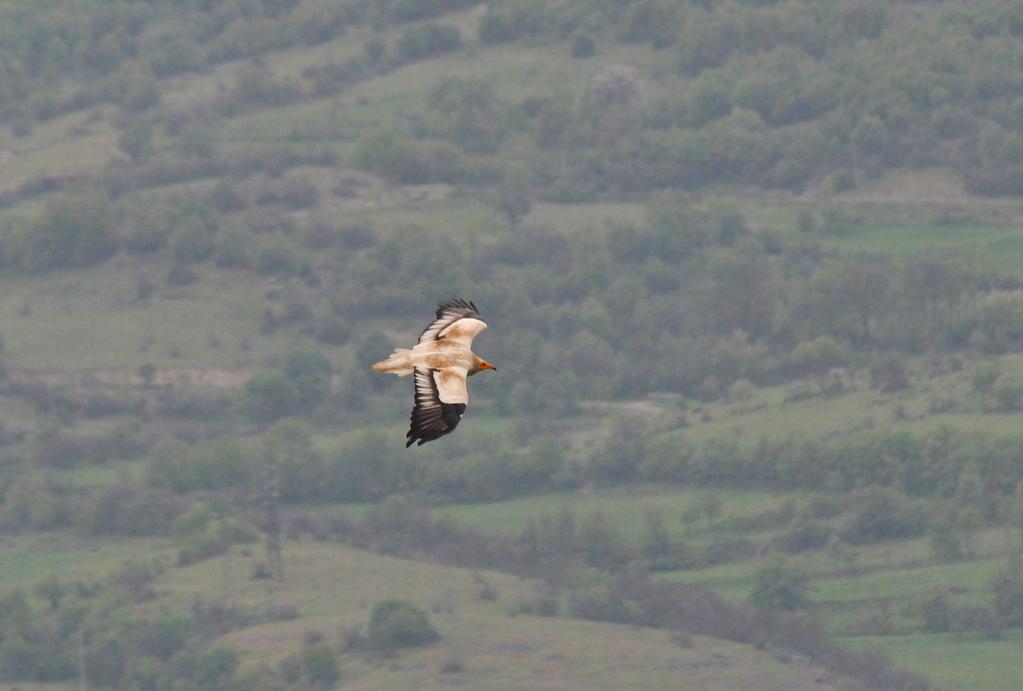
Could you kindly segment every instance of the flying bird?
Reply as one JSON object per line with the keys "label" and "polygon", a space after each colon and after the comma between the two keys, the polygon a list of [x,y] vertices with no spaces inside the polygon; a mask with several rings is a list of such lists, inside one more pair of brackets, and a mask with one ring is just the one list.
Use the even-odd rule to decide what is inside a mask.
{"label": "flying bird", "polygon": [[471,352],[472,340],[487,327],[473,302],[460,299],[451,299],[439,304],[435,318],[420,335],[418,342],[412,349],[397,348],[388,359],[373,364],[372,369],[379,372],[392,373],[400,377],[414,374],[415,405],[411,413],[411,424],[407,436],[406,449],[414,443],[421,445],[454,431],[463,416],[468,404],[467,377],[484,370],[497,370],[493,365]]}

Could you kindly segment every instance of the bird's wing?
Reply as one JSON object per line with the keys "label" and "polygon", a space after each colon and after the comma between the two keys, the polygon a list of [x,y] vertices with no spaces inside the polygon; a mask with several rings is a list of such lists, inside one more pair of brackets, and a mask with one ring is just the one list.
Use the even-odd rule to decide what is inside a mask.
{"label": "bird's wing", "polygon": [[486,323],[482,321],[474,302],[461,299],[452,299],[439,304],[436,313],[436,317],[421,334],[418,341],[419,344],[441,340],[455,341],[469,348],[474,337],[487,328]]}
{"label": "bird's wing", "polygon": [[447,367],[439,369],[416,368],[414,372],[415,404],[410,417],[411,423],[407,436],[406,448],[417,442],[421,445],[451,432],[457,427],[467,407],[468,397],[466,382],[468,370],[462,367]]}

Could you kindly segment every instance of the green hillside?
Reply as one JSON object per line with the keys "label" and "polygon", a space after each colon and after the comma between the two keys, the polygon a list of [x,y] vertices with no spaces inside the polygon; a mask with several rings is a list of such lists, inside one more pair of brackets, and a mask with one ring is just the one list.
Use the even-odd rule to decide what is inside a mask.
{"label": "green hillside", "polygon": [[[660,688],[706,688],[708,684],[747,688],[816,688],[823,680],[826,689],[843,681],[801,658],[781,659],[751,647],[699,636],[681,648],[664,631],[514,613],[515,603],[534,597],[534,583],[497,573],[482,573],[390,558],[331,544],[301,542],[290,547],[285,582],[271,585],[252,580],[229,592],[229,605],[239,611],[296,611],[283,621],[249,626],[210,641],[209,646],[228,646],[239,651],[239,675],[255,681],[272,676],[316,637],[336,649],[356,631],[365,631],[371,606],[382,594],[410,600],[426,610],[442,638],[440,643],[393,658],[380,658],[370,654],[345,655],[341,668],[341,685],[346,688],[457,688],[468,684],[490,688],[620,688],[625,685]],[[225,572],[249,572],[256,558],[242,550],[192,567],[175,569],[156,583],[159,595],[144,606],[148,612],[186,611],[196,598],[208,596]],[[39,579],[63,559],[73,570],[66,575],[104,574],[100,561],[87,556],[95,547],[53,535],[47,542],[21,539],[7,547],[22,560],[43,547],[53,558],[22,566],[16,574],[5,567],[4,582],[13,585]],[[116,563],[118,551],[142,559],[168,557],[168,549],[115,540],[100,547],[107,564]],[[495,595],[479,596],[483,582]],[[20,688],[45,688],[27,683]]]}
{"label": "green hillside", "polygon": [[[1010,652],[1023,624],[1023,435],[1023,206],[1023,15],[1018,2],[672,2],[668,0],[260,0],[196,1],[0,0],[0,688],[76,688],[84,661],[88,688],[174,689],[439,688],[1003,688],[1023,670]],[[470,409],[455,435],[405,451],[410,385],[371,373],[368,365],[415,338],[441,299],[473,298],[490,326],[473,347],[500,370],[473,379]],[[407,633],[422,610],[440,639],[410,646],[369,630],[375,606],[395,598],[411,603],[390,626]],[[275,573],[272,535],[283,540],[284,580]]]}

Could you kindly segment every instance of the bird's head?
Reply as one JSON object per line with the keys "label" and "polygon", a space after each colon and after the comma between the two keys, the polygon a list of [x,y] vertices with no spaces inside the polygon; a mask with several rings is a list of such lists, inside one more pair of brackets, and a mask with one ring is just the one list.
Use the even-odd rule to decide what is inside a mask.
{"label": "bird's head", "polygon": [[475,366],[471,373],[474,374],[486,370],[496,370],[497,368],[495,366],[481,358],[477,357],[476,359]]}

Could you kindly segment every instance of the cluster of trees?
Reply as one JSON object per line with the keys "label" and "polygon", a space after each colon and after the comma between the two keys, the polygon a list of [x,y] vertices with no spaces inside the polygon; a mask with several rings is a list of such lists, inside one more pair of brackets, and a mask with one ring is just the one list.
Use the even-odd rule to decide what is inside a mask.
{"label": "cluster of trees", "polygon": [[[199,688],[213,691],[330,688],[340,679],[340,667],[335,647],[317,631],[307,632],[300,648],[273,667],[263,664],[243,671],[239,653],[232,648],[210,643],[232,630],[279,619],[281,614],[195,599],[190,607],[172,612],[138,607],[153,599],[155,582],[164,571],[159,564],[128,563],[101,582],[64,581],[52,574],[35,584],[30,592],[19,588],[0,597],[0,680],[11,683],[32,682],[52,683],[79,680],[97,689],[143,688],[161,691],[182,688]],[[384,601],[374,607],[370,629],[382,649],[425,643],[437,636],[423,613],[415,606],[402,601]]]}
{"label": "cluster of trees", "polygon": [[[354,0],[329,4],[296,0],[241,0],[214,4],[191,1],[172,10],[156,2],[111,2],[100,7],[5,9],[0,36],[0,91],[4,96],[0,119],[15,123],[22,133],[31,127],[31,122],[112,100],[130,111],[146,110],[160,101],[156,80],[225,61],[257,57],[268,52],[300,45],[315,45],[335,38],[356,23],[371,23],[379,27],[427,18],[469,5],[465,1],[412,3],[399,0],[377,4]],[[57,78],[76,78],[89,84],[69,93],[52,88]],[[159,40],[147,40],[147,32],[156,34]]]}
{"label": "cluster of trees", "polygon": [[[801,218],[805,241],[790,244],[769,233],[751,233],[743,216],[725,205],[696,207],[668,194],[651,195],[647,222],[571,238],[542,227],[514,227],[492,246],[471,252],[424,232],[413,251],[393,237],[355,225],[339,226],[318,215],[297,224],[290,211],[316,208],[322,192],[310,179],[284,172],[298,165],[334,165],[335,152],[297,144],[219,155],[201,127],[168,113],[158,121],[182,140],[182,155],[150,158],[153,121],[127,128],[121,142],[129,157],[70,193],[54,196],[38,214],[0,227],[0,265],[38,271],[99,263],[121,249],[134,253],[169,252],[176,262],[165,281],[175,285],[198,280],[192,264],[208,262],[304,279],[283,304],[266,307],[263,329],[309,329],[326,344],[344,343],[348,324],[372,316],[420,315],[423,294],[461,294],[472,288],[476,301],[520,327],[514,339],[492,345],[500,352],[528,353],[512,378],[517,384],[492,391],[505,409],[571,413],[580,397],[599,398],[668,389],[699,397],[719,396],[739,378],[760,384],[798,375],[825,373],[835,366],[871,367],[881,388],[896,388],[906,379],[903,366],[878,352],[974,347],[993,353],[1016,349],[1023,338],[1023,303],[1018,286],[975,257],[928,257],[901,261],[830,256],[812,241],[816,233],[840,233],[851,222],[838,211]],[[845,122],[861,166],[899,151],[887,111],[839,117],[821,95],[847,92],[817,83],[841,52],[886,38],[903,21],[902,10],[866,0],[848,0],[828,8],[805,7],[799,2],[705,8],[657,2],[579,4],[550,22],[550,2],[495,3],[482,26],[544,27],[559,41],[582,27],[623,40],[648,40],[641,30],[667,26],[687,39],[678,43],[684,78],[685,104],[673,109],[651,94],[655,86],[626,67],[605,68],[579,97],[531,96],[515,103],[488,83],[445,78],[431,91],[425,110],[406,119],[406,127],[366,129],[357,143],[353,162],[401,182],[441,180],[495,184],[492,200],[517,225],[531,202],[530,179],[556,196],[599,197],[615,188],[614,175],[639,192],[674,184],[691,185],[686,169],[736,179],[736,156],[756,157],[762,170],[787,171],[755,137],[807,140],[806,160],[825,161],[811,142],[830,140],[826,126],[816,138],[799,131],[804,111]],[[227,101],[243,107],[289,102],[303,91],[256,64],[242,69]],[[398,22],[431,17],[465,5],[437,2],[427,8],[347,2],[338,6],[346,21]],[[268,403],[253,414],[265,420],[310,409],[285,382],[262,376],[248,392]],[[204,197],[139,203],[129,194],[145,187],[209,176],[227,176]],[[188,11],[219,16],[224,33],[232,21],[274,23],[308,11],[307,3],[257,4],[247,13],[190,7]],[[920,31],[965,27],[967,41],[998,42],[986,27],[998,4],[953,13]],[[505,171],[495,162],[522,134],[536,143],[519,167]],[[94,32],[159,10],[138,3],[114,7]],[[449,33],[429,22],[408,27],[408,46],[431,46]],[[694,39],[702,34],[743,37],[717,54]],[[1021,405],[1010,384],[991,395],[1005,411]],[[985,134],[985,152],[1012,152],[1012,142]],[[399,272],[411,280],[399,287],[371,280],[383,272]],[[749,58],[764,75],[743,78]],[[927,152],[946,150],[923,138]],[[727,148],[718,153],[702,151],[704,144]],[[139,284],[140,299],[155,288]],[[958,95],[958,82],[941,87]],[[24,192],[47,189],[43,180]],[[526,34],[513,28],[503,40]],[[623,330],[644,337],[620,339]],[[365,61],[380,52],[367,46]],[[775,103],[783,95],[799,102]]]}
{"label": "cluster of trees", "polygon": [[[48,196],[38,213],[14,218],[0,227],[0,267],[11,267],[25,272],[38,273],[62,268],[90,266],[103,261],[122,250],[139,256],[167,250],[178,264],[187,264],[212,258],[221,266],[244,266],[268,273],[289,273],[297,275],[308,270],[293,220],[283,212],[316,207],[321,193],[304,175],[283,175],[287,169],[304,165],[334,165],[337,155],[327,149],[283,145],[216,156],[115,163],[96,179],[78,180],[65,191]],[[142,203],[126,195],[145,188],[200,178],[227,177],[205,195],[152,200]],[[35,194],[33,181],[29,181],[17,195]],[[283,252],[288,260],[275,257]],[[270,183],[265,176],[277,178]]]}
{"label": "cluster of trees", "polygon": [[[739,379],[763,385],[797,376],[824,376],[835,367],[869,368],[876,385],[886,391],[906,386],[909,376],[900,356],[938,349],[950,352],[973,348],[992,354],[1014,351],[1023,341],[1023,295],[1016,280],[1001,276],[979,256],[927,256],[897,260],[829,254],[813,241],[817,233],[841,232],[848,220],[840,213],[804,214],[802,241],[792,245],[766,232],[752,233],[745,218],[728,204],[693,205],[671,195],[653,195],[644,224],[622,224],[593,234],[566,236],[539,225],[499,231],[496,242],[470,255],[464,247],[409,227],[421,240],[413,247],[362,223],[343,223],[314,212],[300,222],[263,205],[287,208],[316,202],[318,188],[298,175],[263,186],[221,182],[205,197],[143,204],[113,202],[101,194],[57,196],[32,219],[8,225],[0,235],[0,264],[33,271],[92,264],[123,248],[132,253],[170,252],[175,262],[165,279],[169,286],[199,280],[194,268],[204,262],[303,279],[268,297],[261,328],[303,330],[329,346],[347,342],[351,324],[383,315],[406,319],[423,313],[422,295],[471,293],[487,312],[518,326],[511,337],[488,345],[490,359],[511,363],[513,386],[486,390],[507,411],[573,412],[578,399],[641,395],[652,390],[672,390],[697,398],[717,398]],[[246,387],[252,415],[262,422],[314,409],[327,397],[333,366],[322,354],[309,353],[305,363],[288,363],[289,373],[262,373]],[[353,410],[364,402],[358,373],[392,345],[373,331],[356,343],[355,370],[344,372]],[[1023,389],[1009,377],[996,378],[989,386],[980,380],[988,408],[1011,411],[1023,404]],[[148,278],[138,285],[138,298],[144,303],[158,287]],[[386,273],[408,277],[401,285],[383,284],[373,278]],[[437,94],[438,104],[461,88],[451,83]],[[484,148],[488,134],[484,128],[475,135]]]}
{"label": "cluster of trees", "polygon": [[[516,496],[550,486],[554,477],[564,470],[564,451],[550,438],[538,438],[528,453],[515,453],[506,440],[472,435],[442,452],[425,452],[412,458],[393,440],[374,430],[352,436],[340,445],[325,449],[314,445],[310,426],[300,421],[292,419],[279,421],[268,429],[257,445],[228,437],[191,445],[172,439],[160,440],[146,456],[146,482],[151,488],[179,493],[250,488],[260,481],[260,464],[272,464],[279,472],[281,497],[287,502],[374,501],[399,492],[413,492],[423,496],[450,501],[485,501]],[[483,440],[487,453],[471,450]]]}
{"label": "cluster of trees", "polygon": [[135,687],[168,689],[182,683],[196,688],[229,689],[240,664],[238,654],[228,647],[210,646],[209,642],[234,628],[259,622],[257,613],[196,600],[190,610],[171,613],[140,610],[137,605],[153,598],[153,583],[163,569],[157,564],[128,563],[101,582],[63,581],[53,574],[36,584],[31,596],[19,588],[0,598],[0,678],[7,682],[58,682],[81,678],[94,688],[116,688]]}
{"label": "cluster of trees", "polygon": [[738,439],[713,439],[694,444],[677,434],[664,435],[649,443],[639,430],[628,441],[610,440],[595,461],[606,458],[593,475],[608,485],[640,481],[679,482],[736,487],[745,485],[826,490],[841,492],[873,486],[892,487],[908,495],[923,497],[950,497],[967,487],[990,499],[1010,497],[1022,479],[1021,440],[1016,434],[991,435],[943,426],[925,432],[869,430],[834,440],[785,438],[761,440],[752,445],[740,444]]}
{"label": "cluster of trees", "polygon": [[[569,453],[563,444],[531,427],[526,416],[519,438],[504,437],[468,428],[439,450],[428,447],[412,457],[380,431],[368,430],[328,449],[314,443],[312,427],[294,417],[362,420],[367,411],[338,412],[346,395],[331,390],[332,365],[319,350],[293,350],[282,370],[255,374],[241,392],[208,400],[171,389],[156,392],[165,415],[209,421],[209,440],[190,443],[169,437],[158,441],[138,423],[121,425],[101,434],[56,430],[19,442],[27,453],[18,464],[60,469],[146,455],[146,485],[159,495],[117,500],[126,487],[109,488],[107,499],[96,494],[71,501],[57,499],[79,491],[57,484],[35,484],[5,491],[4,522],[9,528],[48,527],[78,523],[102,532],[122,532],[161,522],[137,520],[132,508],[150,502],[154,511],[176,512],[175,495],[249,488],[258,480],[259,459],[280,469],[282,497],[287,501],[373,501],[403,491],[438,500],[461,502],[493,501],[553,487],[568,489],[592,485],[612,486],[640,482],[692,484],[709,487],[797,488],[834,493],[872,487],[892,488],[910,497],[937,498],[976,495],[975,507],[987,506],[983,521],[1000,520],[1022,478],[1018,434],[986,435],[945,426],[923,432],[866,429],[836,438],[765,437],[749,445],[734,437],[692,441],[680,430],[666,433],[632,422],[617,425],[606,438],[584,452]],[[230,436],[250,421],[266,428],[258,439],[244,440]],[[405,386],[372,404],[374,410],[389,410],[405,397]],[[987,366],[980,366],[974,384],[989,392],[995,388]],[[371,343],[362,357],[372,360],[390,346]],[[923,532],[924,523],[914,518],[912,534]],[[880,533],[870,539],[889,539],[896,534]]]}
{"label": "cluster of trees", "polygon": [[[879,388],[905,386],[905,365],[892,361],[892,353],[914,354],[929,349],[960,350],[974,346],[993,354],[1017,349],[1023,330],[1023,299],[1013,280],[1000,278],[983,260],[969,256],[926,256],[902,260],[830,255],[813,242],[814,233],[827,232],[824,219],[808,220],[814,227],[798,245],[781,243],[769,233],[751,233],[745,218],[727,205],[699,207],[659,194],[650,201],[648,222],[585,235],[566,236],[544,227],[528,226],[503,235],[497,243],[470,257],[463,248],[422,233],[413,251],[404,243],[389,240],[353,257],[331,281],[332,306],[351,320],[386,313],[411,316],[422,311],[420,294],[459,294],[471,288],[477,303],[517,328],[508,338],[487,345],[490,359],[511,362],[514,385],[495,392],[505,410],[570,411],[579,397],[602,398],[671,389],[696,398],[718,397],[738,378],[761,384],[796,376],[823,375],[835,367],[876,369]],[[386,271],[409,277],[401,286],[374,285],[368,278]]]}
{"label": "cluster of trees", "polygon": [[[868,0],[846,0],[824,6],[799,0],[771,3],[673,3],[651,0],[639,3],[556,3],[539,0],[520,0],[494,4],[481,22],[480,41],[491,44],[514,40],[545,43],[572,40],[575,55],[591,55],[594,37],[650,42],[659,47],[673,46],[680,78],[651,89],[654,95],[618,102],[614,113],[591,111],[585,98],[560,113],[574,141],[562,141],[536,169],[553,171],[571,191],[601,189],[618,193],[674,184],[697,185],[720,180],[743,180],[769,187],[799,187],[812,178],[829,174],[856,179],[893,166],[948,165],[957,168],[970,188],[990,195],[1019,193],[1019,101],[1015,96],[1022,53],[1015,38],[1019,12],[1012,3],[994,0],[962,8],[949,3],[923,18],[907,4],[891,4]],[[570,169],[550,165],[568,156]]]}
{"label": "cluster of trees", "polygon": [[[577,55],[590,55],[603,40],[644,41],[675,53],[678,75],[653,82],[622,66],[603,71],[583,93],[496,100],[467,124],[464,109],[450,116],[463,127],[492,129],[491,141],[524,134],[534,142],[527,164],[548,196],[565,199],[633,194],[674,185],[697,186],[720,181],[743,181],[767,187],[798,187],[829,174],[840,188],[892,167],[943,165],[957,169],[971,189],[991,195],[1020,191],[1021,103],[1017,97],[1022,54],[1014,37],[1017,10],[1004,0],[987,0],[965,9],[949,3],[921,17],[907,4],[890,5],[874,0],[845,0],[825,6],[799,0],[772,3],[568,2],[516,0],[490,4],[480,23],[480,41],[486,45],[516,40],[544,44],[570,41]],[[26,27],[0,35],[0,93],[8,95],[0,115],[26,134],[34,120],[113,101],[128,113],[147,114],[160,104],[159,79],[224,61],[258,57],[269,51],[330,40],[357,22],[380,27],[433,18],[469,6],[469,2],[389,3],[239,2],[210,5],[195,2],[175,10],[176,21],[157,3],[109,3],[96,10],[35,10],[4,25]],[[305,97],[335,93],[342,85],[404,63],[459,49],[465,40],[453,24],[419,23],[406,28],[392,47],[378,37],[366,43],[364,54],[310,71],[311,91],[296,80],[276,80],[266,67],[247,67],[232,92],[213,108],[228,115],[246,107],[283,105]],[[411,169],[374,159],[368,166],[403,181],[444,180],[480,181],[472,172],[493,167],[493,148],[480,148],[478,138],[453,137],[446,148],[411,121],[400,155],[421,161]],[[89,82],[76,90],[53,90],[53,74]],[[182,112],[144,116],[146,122],[179,119]],[[158,24],[160,41],[143,41],[142,36]],[[141,150],[127,137],[126,148]]]}

